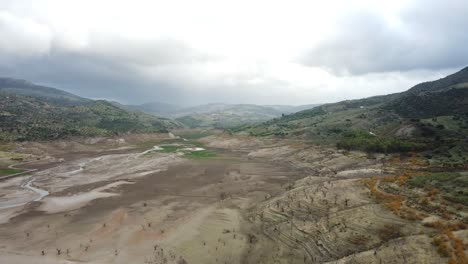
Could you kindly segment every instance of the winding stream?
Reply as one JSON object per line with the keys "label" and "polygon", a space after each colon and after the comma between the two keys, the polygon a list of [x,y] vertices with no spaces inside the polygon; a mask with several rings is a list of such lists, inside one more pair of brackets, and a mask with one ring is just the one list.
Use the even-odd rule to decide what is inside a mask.
{"label": "winding stream", "polygon": [[30,180],[25,183],[21,184],[20,187],[30,190],[38,194],[39,196],[31,200],[31,201],[8,205],[2,206],[1,205],[0,209],[5,209],[12,208],[24,205],[30,202],[36,201],[40,201],[41,200],[48,195],[49,195],[49,192],[45,190],[34,187],[32,185],[35,179],[33,176]]}
{"label": "winding stream", "polygon": [[[30,200],[31,201],[17,203],[8,205],[0,206],[0,210],[3,209],[7,209],[22,206],[31,202],[39,201],[50,194],[48,191],[38,188],[37,188],[32,185],[36,178],[32,177],[25,183],[23,183],[19,186],[24,189],[27,189],[34,192],[39,195],[35,198]],[[78,169],[69,172],[69,174],[74,174],[79,173],[84,170],[85,166],[90,162],[101,159],[103,157],[98,157],[88,161],[80,163]],[[162,148],[157,145],[149,149],[138,154],[138,156],[141,156],[152,151],[162,150]],[[197,151],[204,150],[203,148],[186,148],[185,150]],[[14,176],[25,173],[36,171],[36,168],[31,170],[27,170],[18,174],[15,174]],[[10,168],[15,168],[16,165],[11,165]],[[10,177],[11,175],[7,175]],[[182,139],[185,140],[187,139]]]}

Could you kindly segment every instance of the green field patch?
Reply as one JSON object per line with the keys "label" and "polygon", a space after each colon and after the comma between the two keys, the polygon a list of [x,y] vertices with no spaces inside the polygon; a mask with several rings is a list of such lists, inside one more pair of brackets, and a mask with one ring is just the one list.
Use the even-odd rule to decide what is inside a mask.
{"label": "green field patch", "polygon": [[186,152],[184,156],[188,158],[199,159],[205,159],[212,158],[216,157],[216,153],[208,150],[202,150],[198,151]]}
{"label": "green field patch", "polygon": [[180,148],[181,150],[181,146],[173,145],[164,145],[160,146],[161,150],[157,150],[160,152],[165,153],[172,153],[177,152]]}
{"label": "green field patch", "polygon": [[19,169],[5,168],[0,168],[0,176],[3,176],[19,173],[24,171]]}

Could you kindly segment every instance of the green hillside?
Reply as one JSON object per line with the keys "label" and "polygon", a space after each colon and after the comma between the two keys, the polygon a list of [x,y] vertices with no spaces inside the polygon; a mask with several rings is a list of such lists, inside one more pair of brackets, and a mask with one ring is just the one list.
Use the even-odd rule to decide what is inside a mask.
{"label": "green hillside", "polygon": [[456,73],[436,81],[419,84],[405,92],[356,100],[350,100],[324,105],[261,123],[236,127],[229,130],[233,133],[249,134],[255,136],[275,136],[299,139],[313,142],[334,144],[347,149],[359,149],[369,151],[386,152],[411,151],[427,151],[429,156],[436,154],[443,158],[454,159],[464,163],[468,157],[468,67]]}
{"label": "green hillside", "polygon": [[250,124],[269,120],[273,118],[311,108],[317,105],[303,105],[299,106],[283,105],[265,105],[243,104],[230,104],[216,103],[199,105],[191,107],[183,107],[165,103],[157,102],[143,104],[137,105],[120,106],[129,109],[139,110],[146,113],[158,116],[173,118],[191,128],[199,127],[204,128],[209,127],[224,128],[228,128],[245,124]]}
{"label": "green hillside", "polygon": [[152,103],[147,103],[139,105],[128,105],[127,107],[131,109],[137,110],[150,114],[157,116],[168,117],[174,117],[175,114],[182,109],[182,107],[175,105],[166,103],[158,102],[150,102]]}
{"label": "green hillside", "polygon": [[[9,83],[7,89],[5,85],[0,88],[0,140],[23,140],[54,139],[72,136],[101,136],[132,132],[138,133],[151,132],[163,132],[183,126],[179,123],[168,119],[155,117],[151,115],[136,111],[121,108],[109,102],[101,100],[96,101],[79,97],[57,89],[33,85],[29,83],[17,80]],[[15,83],[20,84],[24,82],[25,86],[14,87]]]}
{"label": "green hillside", "polygon": [[190,127],[206,127],[227,128],[237,126],[244,124],[249,124],[268,120],[282,115],[282,112],[274,108],[265,106],[246,104],[228,105],[230,104],[210,104],[184,109],[177,114],[181,117],[176,118],[177,121],[181,122]]}
{"label": "green hillside", "polygon": [[22,95],[26,96],[30,96],[41,100],[60,105],[74,105],[86,103],[91,102],[92,100],[85,98],[54,88],[37,85],[32,83],[25,80],[9,78],[0,78],[0,92],[10,94]]}

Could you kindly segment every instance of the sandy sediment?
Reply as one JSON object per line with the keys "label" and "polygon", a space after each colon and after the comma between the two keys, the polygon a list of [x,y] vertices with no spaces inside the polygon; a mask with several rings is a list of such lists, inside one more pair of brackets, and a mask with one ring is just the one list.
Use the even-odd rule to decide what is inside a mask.
{"label": "sandy sediment", "polygon": [[90,202],[96,199],[117,196],[120,194],[112,192],[107,192],[107,190],[118,187],[123,184],[133,184],[132,182],[124,181],[117,181],[98,188],[92,190],[88,192],[81,193],[75,194],[68,196],[58,196],[48,197],[42,200],[41,206],[37,209],[49,213],[55,213],[62,212],[71,211],[75,210],[84,206]]}
{"label": "sandy sediment", "polygon": [[[102,146],[105,150],[121,148],[118,152],[91,152],[67,157],[61,162],[52,163],[33,175],[35,179],[34,185],[51,193],[42,200],[16,208],[0,210],[0,263],[185,263],[256,263],[402,263],[445,263],[448,259],[440,257],[432,243],[432,230],[421,224],[439,219],[433,216],[419,222],[403,219],[376,202],[360,179],[375,176],[383,176],[393,169],[385,156],[370,157],[360,152],[345,152],[322,146],[309,146],[283,141],[218,135],[203,139],[208,150],[217,152],[218,156],[212,159],[188,160],[176,154],[154,152],[154,148],[139,150],[129,147],[128,142],[142,142],[133,136],[123,140],[99,138],[90,141],[58,142],[46,147],[39,143],[25,143],[23,147],[56,155],[68,150],[84,151]],[[33,200],[35,193],[19,187],[24,179],[14,178],[0,183],[0,205]],[[460,239],[466,239],[466,231],[453,232]],[[145,140],[154,140],[150,135],[144,135]]]}

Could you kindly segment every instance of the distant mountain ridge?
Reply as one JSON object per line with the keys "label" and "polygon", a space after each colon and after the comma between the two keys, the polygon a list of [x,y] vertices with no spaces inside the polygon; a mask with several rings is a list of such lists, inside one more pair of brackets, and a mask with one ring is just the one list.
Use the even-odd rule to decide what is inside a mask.
{"label": "distant mountain ridge", "polygon": [[133,132],[137,133],[152,132],[165,132],[170,129],[184,127],[181,123],[168,119],[156,117],[142,112],[126,109],[105,100],[93,100],[85,98],[54,88],[36,85],[27,81],[8,78],[0,78],[0,140],[34,140],[63,138],[70,136],[102,136]]}
{"label": "distant mountain ridge", "polygon": [[183,107],[172,104],[160,102],[149,102],[151,103],[146,103],[138,105],[127,105],[127,107],[144,112],[150,114],[158,116],[168,117],[172,117],[176,112],[182,109],[182,108]]}
{"label": "distant mountain ridge", "polygon": [[281,116],[282,113],[278,110],[270,107],[248,104],[238,104],[234,105],[226,104],[209,104],[183,109],[176,113],[176,120],[181,122],[190,127],[209,127],[224,128],[268,120],[275,117]]}
{"label": "distant mountain ridge", "polygon": [[129,105],[128,107],[152,114],[173,118],[181,122],[190,127],[210,127],[225,128],[239,125],[265,121],[280,116],[315,107],[316,105],[297,106],[281,105],[265,105],[243,104],[236,104],[214,103],[207,104],[189,107],[182,107],[163,103],[156,102],[139,105]]}

